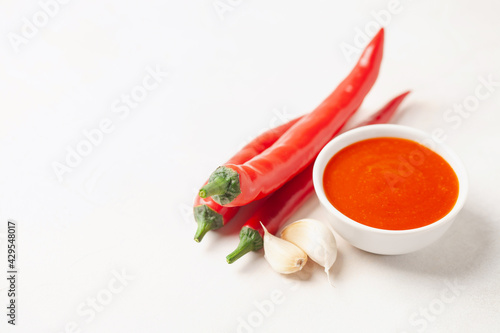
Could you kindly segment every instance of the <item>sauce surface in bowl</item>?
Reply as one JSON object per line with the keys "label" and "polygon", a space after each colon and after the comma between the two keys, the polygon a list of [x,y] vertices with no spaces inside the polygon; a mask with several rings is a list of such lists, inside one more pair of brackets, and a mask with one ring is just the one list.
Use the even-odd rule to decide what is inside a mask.
{"label": "sauce surface in bowl", "polygon": [[323,177],[323,186],[328,199],[336,209],[346,216],[358,222],[371,227],[390,230],[404,230],[422,227],[437,221],[449,213],[457,201],[459,189],[458,179],[452,167],[437,153],[413,141],[399,138],[382,137],[359,141],[344,148],[332,157],[326,166]]}

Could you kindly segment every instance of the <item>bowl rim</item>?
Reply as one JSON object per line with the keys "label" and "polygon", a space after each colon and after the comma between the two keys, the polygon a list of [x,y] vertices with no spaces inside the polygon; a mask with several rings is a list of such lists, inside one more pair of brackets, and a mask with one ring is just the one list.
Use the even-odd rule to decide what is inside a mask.
{"label": "bowl rim", "polygon": [[[447,145],[444,142],[436,140],[432,135],[424,131],[408,126],[396,124],[375,124],[373,125],[368,125],[347,131],[334,138],[324,146],[318,155],[314,163],[313,172],[313,182],[316,194],[323,206],[340,220],[352,227],[365,231],[389,235],[400,235],[424,232],[438,228],[442,225],[452,220],[464,206],[467,197],[468,189],[468,177],[464,165],[456,153]],[[444,159],[452,168],[458,178],[459,186],[459,191],[457,199],[452,209],[444,216],[440,219],[425,226],[411,229],[397,230],[381,229],[365,225],[348,217],[335,208],[326,196],[323,186],[323,180],[324,168],[319,165],[326,160],[326,164],[340,150],[354,143],[368,139],[382,137],[390,137],[407,139],[418,143],[430,149]],[[425,144],[426,140],[431,140],[434,145],[434,147]],[[353,137],[358,137],[364,134],[369,136],[353,140]],[[398,136],[396,133],[405,133],[408,137]],[[375,135],[376,132],[388,132],[383,135]],[[438,146],[441,151],[445,152],[445,156],[437,151]],[[344,144],[347,140],[350,143]],[[407,138],[411,136],[414,138]]]}

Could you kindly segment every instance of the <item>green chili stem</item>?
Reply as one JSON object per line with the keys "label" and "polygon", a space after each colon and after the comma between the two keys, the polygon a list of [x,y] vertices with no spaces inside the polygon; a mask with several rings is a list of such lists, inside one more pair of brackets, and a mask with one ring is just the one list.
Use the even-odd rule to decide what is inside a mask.
{"label": "green chili stem", "polygon": [[214,195],[220,195],[225,194],[229,183],[228,179],[226,179],[222,177],[215,177],[214,179],[209,182],[199,190],[199,195],[201,198],[205,198],[210,197]]}

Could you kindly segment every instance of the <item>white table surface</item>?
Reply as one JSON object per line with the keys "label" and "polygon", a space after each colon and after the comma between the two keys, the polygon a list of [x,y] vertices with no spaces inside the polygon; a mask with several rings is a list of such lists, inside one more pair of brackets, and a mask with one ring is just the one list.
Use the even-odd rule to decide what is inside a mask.
{"label": "white table surface", "polygon": [[[18,274],[17,326],[6,324],[7,280],[0,278],[1,332],[471,332],[498,332],[500,328],[500,171],[500,79],[499,2],[495,1],[281,1],[244,0],[146,1],[66,1],[42,0],[52,15],[41,14],[40,2],[5,0],[0,5],[0,157],[0,267],[6,271],[6,240],[7,218],[18,221]],[[196,225],[190,213],[195,192],[212,171],[252,137],[288,117],[306,113],[320,103],[350,70],[354,62],[343,54],[340,45],[353,45],[359,31],[376,25],[374,14],[396,7],[389,19],[380,13],[386,27],[385,55],[380,77],[355,119],[361,119],[407,88],[413,90],[394,122],[429,131],[443,129],[448,143],[464,161],[471,181],[467,204],[453,226],[439,242],[423,250],[403,256],[380,256],[362,252],[337,237],[340,254],[334,269],[335,288],[329,285],[319,266],[311,263],[297,276],[283,277],[270,269],[261,252],[250,254],[229,266],[224,257],[238,244],[237,224],[207,235],[200,245],[192,241]],[[54,170],[55,163],[64,164],[69,150],[78,147],[92,151],[63,172],[61,182]],[[315,197],[291,218],[326,216]],[[103,126],[108,130],[95,146],[85,146],[84,132]],[[131,108],[123,106],[122,95],[132,93],[145,98]],[[453,106],[465,103],[470,108],[460,115]],[[157,81],[146,78],[152,70],[157,72]],[[489,92],[481,80],[494,81]],[[39,26],[29,29],[34,19]],[[482,98],[474,97],[479,88]]]}

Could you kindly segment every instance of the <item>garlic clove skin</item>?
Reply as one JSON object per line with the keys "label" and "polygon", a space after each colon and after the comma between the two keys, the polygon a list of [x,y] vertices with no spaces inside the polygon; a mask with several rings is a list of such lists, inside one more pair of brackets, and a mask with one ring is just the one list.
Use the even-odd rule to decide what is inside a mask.
{"label": "garlic clove skin", "polygon": [[262,225],[264,230],[263,245],[265,253],[265,258],[274,270],[283,274],[290,274],[301,270],[307,262],[307,256],[305,252],[295,245],[287,241],[273,235],[268,232],[266,228]]}
{"label": "garlic clove skin", "polygon": [[281,235],[282,239],[286,240],[296,245],[300,248],[314,261],[325,268],[326,275],[329,275],[329,271],[337,257],[337,246],[335,238],[331,230],[323,223],[317,220],[311,219],[303,219],[290,224],[282,231]]}

